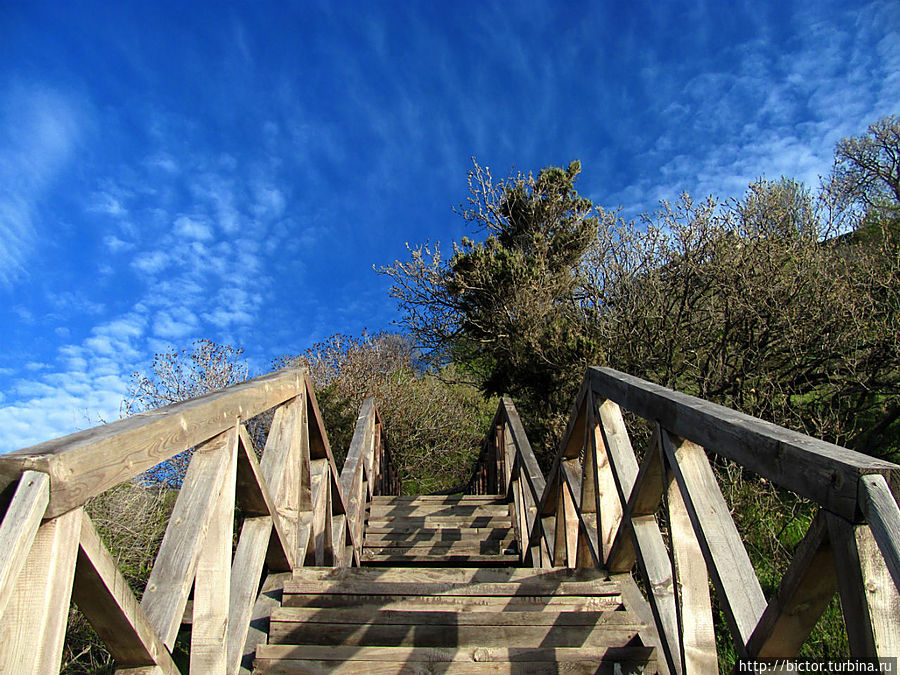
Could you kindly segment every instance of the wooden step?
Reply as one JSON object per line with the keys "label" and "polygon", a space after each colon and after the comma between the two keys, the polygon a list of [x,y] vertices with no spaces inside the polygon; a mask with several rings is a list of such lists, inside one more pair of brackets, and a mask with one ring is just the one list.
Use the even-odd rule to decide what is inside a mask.
{"label": "wooden step", "polygon": [[[418,619],[405,614],[380,616],[378,612],[361,621],[343,620],[328,621],[324,620],[296,620],[293,611],[295,607],[275,611],[270,621],[269,644],[307,644],[343,646],[463,647],[531,647],[538,645],[549,648],[603,646],[611,644],[627,644],[636,638],[641,625],[634,623],[627,612],[613,612],[599,613],[605,617],[592,623],[566,623],[561,618],[579,617],[579,612],[549,612],[551,621],[541,624],[516,624],[515,619],[532,613],[485,612],[470,615],[488,621],[478,622],[462,622],[458,613],[444,612],[414,613],[422,616]],[[347,609],[330,610],[340,614]]]}
{"label": "wooden step", "polygon": [[430,517],[447,517],[458,518],[470,516],[475,517],[504,517],[509,518],[509,506],[504,504],[498,505],[460,505],[454,504],[450,505],[442,504],[408,505],[379,505],[373,503],[370,508],[370,519]]}
{"label": "wooden step", "polygon": [[511,539],[493,539],[484,541],[476,540],[453,541],[411,542],[395,541],[371,542],[367,541],[363,551],[370,554],[401,554],[406,550],[412,555],[444,555],[458,553],[492,555],[500,555],[513,544]]}
{"label": "wooden step", "polygon": [[392,568],[386,569],[306,567],[294,570],[290,579],[286,582],[289,588],[292,582],[305,581],[371,581],[412,583],[447,583],[466,584],[482,582],[497,583],[541,582],[550,583],[575,582],[584,583],[597,583],[599,588],[617,587],[608,581],[608,577],[603,571],[594,569],[577,569],[557,568],[553,569],[531,568],[489,569],[442,569]]}
{"label": "wooden step", "polygon": [[369,527],[385,529],[415,531],[420,529],[449,528],[486,528],[511,527],[511,520],[509,516],[494,516],[468,515],[469,516],[423,517],[370,517],[368,523]]}
{"label": "wooden step", "polygon": [[611,582],[592,583],[582,582],[561,582],[557,583],[538,580],[515,583],[495,583],[475,582],[458,584],[454,583],[422,583],[411,580],[407,582],[389,582],[348,579],[339,582],[323,581],[301,581],[293,580],[286,582],[284,594],[293,594],[387,595],[418,596],[487,596],[504,597],[545,596],[580,596],[619,595],[618,585]]}
{"label": "wooden step", "polygon": [[511,539],[515,532],[509,527],[487,528],[439,528],[417,529],[408,531],[391,528],[371,528],[367,530],[365,544],[390,541],[413,542],[448,541],[467,541],[472,540],[483,541],[501,539]]}
{"label": "wooden step", "polygon": [[365,567],[361,568],[302,568],[285,582],[281,606],[270,613],[268,644],[257,647],[255,673],[589,673],[656,671],[654,650],[644,647],[639,634],[646,627],[622,606],[618,585],[599,570],[496,568]]}
{"label": "wooden step", "polygon": [[385,504],[405,505],[414,504],[503,504],[507,503],[505,497],[492,495],[422,495],[418,496],[376,496],[372,498],[372,503],[380,505]]}
{"label": "wooden step", "polygon": [[443,566],[490,567],[505,567],[519,564],[520,559],[518,554],[467,554],[463,553],[445,554],[422,554],[406,553],[384,554],[368,554],[364,553],[361,560],[366,566],[394,566],[411,564],[436,567]]}
{"label": "wooden step", "polygon": [[262,645],[257,648],[256,672],[272,674],[370,673],[375,675],[400,674],[421,675],[435,673],[535,673],[539,675],[564,674],[638,672],[642,665],[647,665],[645,672],[654,673],[655,656],[652,649],[640,646],[593,648],[484,648],[467,649],[410,647],[341,647]]}
{"label": "wooden step", "polygon": [[337,607],[378,607],[388,609],[410,609],[420,611],[432,611],[436,608],[447,609],[460,612],[501,611],[515,612],[522,611],[537,611],[545,609],[565,609],[573,611],[621,610],[621,595],[612,595],[587,597],[581,596],[525,596],[521,597],[473,596],[447,596],[439,597],[392,595],[340,595],[318,594],[292,594],[284,596],[283,606],[328,608]]}

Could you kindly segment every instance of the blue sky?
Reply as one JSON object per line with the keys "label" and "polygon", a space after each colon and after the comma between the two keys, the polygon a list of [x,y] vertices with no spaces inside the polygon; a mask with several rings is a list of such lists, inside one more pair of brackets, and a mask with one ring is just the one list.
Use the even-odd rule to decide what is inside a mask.
{"label": "blue sky", "polygon": [[499,175],[582,159],[581,193],[632,217],[685,190],[696,196],[738,196],[753,178],[787,175],[815,185],[829,169],[836,140],[860,133],[879,116],[900,112],[900,5],[895,2],[511,2],[340,1],[328,2],[0,2],[0,451],[12,450],[117,417],[132,371],[146,368],[155,351],[184,346],[201,337],[243,346],[256,373],[280,353],[295,353],[332,333],[386,330],[398,317],[386,280],[371,270],[405,255],[405,242],[454,241],[471,233],[450,209],[466,198],[465,178],[473,156]]}

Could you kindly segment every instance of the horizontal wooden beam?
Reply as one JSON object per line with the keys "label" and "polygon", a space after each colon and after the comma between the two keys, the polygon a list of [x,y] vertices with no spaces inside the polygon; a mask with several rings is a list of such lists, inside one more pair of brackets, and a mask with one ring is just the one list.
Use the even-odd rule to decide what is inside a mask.
{"label": "horizontal wooden beam", "polygon": [[860,518],[857,493],[860,476],[879,472],[889,477],[900,472],[900,466],[834,445],[692,396],[672,390],[609,368],[591,367],[588,372],[594,392],[599,396],[613,400],[624,408],[644,418],[657,421],[672,433],[690,440],[721,456],[737,462],[746,468],[780,486],[812,500],[832,512],[854,521]]}
{"label": "horizontal wooden beam", "polygon": [[301,391],[305,369],[292,367],[183,402],[167,406],[0,456],[0,492],[28,469],[48,474],[50,478],[50,499],[45,517],[53,517],[84,504],[87,499],[136,476],[158,464],[234,426],[238,420],[246,420],[295,396]]}

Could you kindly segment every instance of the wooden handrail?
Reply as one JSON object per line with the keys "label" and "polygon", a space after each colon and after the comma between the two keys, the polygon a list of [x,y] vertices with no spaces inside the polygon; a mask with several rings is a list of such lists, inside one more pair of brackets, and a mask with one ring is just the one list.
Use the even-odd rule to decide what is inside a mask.
{"label": "wooden handrail", "polygon": [[[897,504],[899,467],[608,368],[589,368],[572,408],[567,427],[542,491],[536,492],[530,450],[513,406],[504,399],[496,415],[469,488],[505,493],[515,516],[523,563],[536,566],[601,567],[616,575],[640,575],[646,595],[635,594],[633,581],[627,595],[653,623],[652,641],[660,647],[666,669],[672,673],[715,672],[718,666],[709,582],[713,582],[737,655],[748,658],[795,657],[835,592],[840,593],[851,651],[854,656],[900,656],[900,509]],[[780,487],[812,501],[820,508],[773,596],[766,599],[707,457],[708,452],[735,462]],[[623,415],[623,408],[651,422],[655,430],[638,463]],[[521,509],[531,498],[537,506],[535,516]],[[669,536],[664,537],[657,518],[665,522]]]}
{"label": "wooden handrail", "polygon": [[[105,643],[120,669],[153,668],[154,672],[179,673],[170,655],[193,587],[191,630],[191,671],[207,673],[249,672],[256,645],[266,634],[251,623],[282,579],[278,574],[305,565],[350,565],[358,562],[360,542],[356,540],[358,513],[350,517],[311,381],[303,368],[281,371],[188,401],[0,456],[0,485],[10,497],[0,528],[0,672],[43,673],[59,671],[70,598],[74,600]],[[83,507],[88,499],[188,450],[192,455],[141,601],[137,601]],[[272,408],[274,412],[260,460],[243,422]],[[243,516],[236,547],[233,543],[235,506]]]}
{"label": "wooden handrail", "polygon": [[545,489],[545,481],[514,404],[508,397],[503,397],[500,402],[489,431],[485,438],[476,468],[465,490],[466,494],[492,494],[505,495],[511,503],[511,516],[516,535],[520,557],[524,563],[533,544],[532,534],[535,530],[538,503]]}
{"label": "wooden handrail", "polygon": [[399,495],[401,486],[399,477],[383,438],[381,420],[373,398],[368,398],[362,403],[348,453],[345,460],[341,475],[341,482],[343,493],[348,500],[348,514],[349,528],[354,535],[356,560],[358,564],[362,552],[361,547],[365,537],[366,508],[374,495]]}

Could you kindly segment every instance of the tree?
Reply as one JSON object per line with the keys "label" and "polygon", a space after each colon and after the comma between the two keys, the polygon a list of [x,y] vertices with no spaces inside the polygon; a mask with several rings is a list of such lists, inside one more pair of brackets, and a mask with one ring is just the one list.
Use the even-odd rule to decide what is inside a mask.
{"label": "tree", "polygon": [[415,494],[457,488],[466,482],[477,458],[481,441],[488,428],[496,402],[484,400],[473,386],[463,384],[452,365],[430,370],[425,368],[413,341],[409,336],[398,334],[354,337],[338,334],[314,345],[301,355],[283,357],[274,365],[305,365],[309,370],[337,464],[342,465],[351,441],[360,406],[366,397],[374,397],[380,413],[386,442],[401,479],[404,492]]}
{"label": "tree", "polygon": [[[242,360],[243,350],[235,346],[219,344],[209,340],[202,339],[193,343],[191,349],[173,350],[156,354],[149,373],[137,372],[133,373],[128,395],[122,406],[123,415],[132,415],[193,398],[209,392],[236,384],[248,379],[249,371],[246,361]],[[193,452],[188,450],[146,472],[144,477],[146,481],[179,488]]]}
{"label": "tree", "polygon": [[835,191],[847,201],[861,205],[865,211],[887,207],[895,210],[900,204],[900,119],[892,115],[880,119],[868,127],[867,133],[858,137],[844,138],[837,144],[832,179],[832,185]]}
{"label": "tree", "polygon": [[411,260],[380,268],[393,282],[391,292],[405,312],[404,325],[431,354],[454,361],[471,374],[485,395],[510,394],[517,402],[537,445],[549,441],[586,365],[602,360],[602,350],[591,330],[591,306],[585,303],[584,278],[581,264],[586,251],[596,244],[598,227],[612,218],[577,193],[574,186],[582,166],[576,160],[566,168],[548,167],[537,175],[520,173],[495,183],[489,169],[475,164],[468,176],[470,197],[457,211],[485,239],[477,243],[465,238],[453,247],[451,258],[443,260],[439,248],[426,245],[411,249]]}

